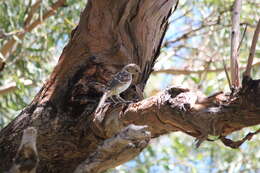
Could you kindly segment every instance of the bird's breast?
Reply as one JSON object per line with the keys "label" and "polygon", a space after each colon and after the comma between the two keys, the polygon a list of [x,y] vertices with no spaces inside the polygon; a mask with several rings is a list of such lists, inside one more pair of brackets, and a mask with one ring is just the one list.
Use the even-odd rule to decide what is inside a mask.
{"label": "bird's breast", "polygon": [[116,87],[113,93],[113,95],[118,95],[128,89],[131,83],[131,80],[129,80],[129,81]]}

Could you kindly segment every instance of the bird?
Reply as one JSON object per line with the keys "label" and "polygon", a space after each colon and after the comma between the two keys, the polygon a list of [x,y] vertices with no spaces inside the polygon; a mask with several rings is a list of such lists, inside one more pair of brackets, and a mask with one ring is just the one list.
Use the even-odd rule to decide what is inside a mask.
{"label": "bird", "polygon": [[95,111],[96,114],[105,102],[107,98],[111,98],[113,102],[115,102],[112,97],[112,96],[116,96],[119,101],[126,102],[123,98],[120,97],[120,94],[126,90],[128,89],[132,82],[132,75],[137,75],[135,74],[141,73],[140,67],[138,65],[131,63],[132,64],[125,65],[120,72],[116,73],[108,83],[103,94]]}

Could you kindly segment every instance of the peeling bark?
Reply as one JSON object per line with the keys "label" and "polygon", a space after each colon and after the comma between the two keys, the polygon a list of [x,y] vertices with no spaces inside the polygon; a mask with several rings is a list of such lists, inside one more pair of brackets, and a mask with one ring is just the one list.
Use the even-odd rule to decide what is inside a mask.
{"label": "peeling bark", "polygon": [[[161,43],[167,28],[167,22],[172,8],[176,2],[175,0],[90,0],[82,14],[79,24],[72,32],[70,41],[63,51],[58,63],[48,81],[35,97],[31,104],[26,107],[15,120],[0,132],[0,172],[9,170],[18,150],[23,130],[30,126],[38,130],[37,143],[37,148],[40,161],[36,172],[43,173],[50,172],[54,173],[59,172],[67,173],[76,172],[101,171],[121,164],[137,155],[148,143],[150,136],[154,138],[164,134],[176,131],[181,131],[197,138],[198,144],[207,139],[207,135],[225,136],[234,131],[260,123],[259,112],[259,82],[249,79],[243,86],[240,92],[233,95],[227,95],[220,93],[210,97],[202,97],[188,89],[176,88],[169,89],[153,97],[142,100],[141,94],[160,50]],[[94,121],[94,111],[103,92],[104,85],[110,80],[112,76],[128,63],[136,63],[141,67],[142,75],[136,78],[132,86],[121,96],[127,100],[131,100],[132,104],[113,104],[108,102],[101,121]]]}
{"label": "peeling bark", "polygon": [[28,128],[24,130],[20,146],[19,147],[18,151],[14,159],[13,165],[11,169],[7,172],[10,173],[35,173],[39,161],[38,154],[36,146],[37,135],[37,131],[35,128],[31,127]]}

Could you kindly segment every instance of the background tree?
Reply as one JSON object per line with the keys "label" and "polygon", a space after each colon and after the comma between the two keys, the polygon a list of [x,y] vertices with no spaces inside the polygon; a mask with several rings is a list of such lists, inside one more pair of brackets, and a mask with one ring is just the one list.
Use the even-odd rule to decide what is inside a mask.
{"label": "background tree", "polygon": [[[0,40],[2,56],[6,64],[1,73],[1,115],[2,127],[16,115],[17,111],[29,103],[41,84],[55,64],[63,46],[69,38],[69,32],[75,27],[84,3],[80,2],[61,1],[53,2],[38,1],[34,2],[2,1],[0,6],[2,35]],[[229,90],[224,71],[222,59],[227,60],[230,54],[230,16],[232,1],[182,1],[176,10],[170,18],[170,25],[164,41],[160,56],[155,66],[155,70],[149,80],[144,95],[148,97],[171,85],[177,85],[188,86],[208,94],[221,90]],[[155,143],[160,142],[169,144],[160,148],[148,147],[136,160],[119,167],[117,170],[128,172],[134,168],[134,172],[183,171],[209,171],[213,172],[224,171],[236,172],[241,171],[252,171],[256,172],[259,168],[258,164],[260,155],[256,154],[259,149],[256,145],[259,139],[255,136],[253,141],[242,146],[241,151],[230,150],[225,147],[219,152],[220,143],[214,144],[203,143],[202,147],[197,150],[191,148],[192,138],[189,143],[183,142],[190,138],[174,134],[169,137],[165,137],[155,140]],[[240,50],[241,69],[244,69],[253,33],[259,14],[258,8],[260,4],[255,1],[244,1],[242,11],[241,26],[247,29]],[[27,26],[38,20],[38,27],[33,28],[32,32],[25,31]],[[57,10],[45,19],[43,15],[48,14],[54,4],[58,4]],[[3,51],[6,44],[11,41],[15,43],[12,50]],[[259,70],[254,68],[253,73],[254,77],[259,76]],[[232,136],[239,138],[249,130]],[[258,67],[260,63],[256,60],[254,67]],[[255,57],[259,57],[258,51]]]}

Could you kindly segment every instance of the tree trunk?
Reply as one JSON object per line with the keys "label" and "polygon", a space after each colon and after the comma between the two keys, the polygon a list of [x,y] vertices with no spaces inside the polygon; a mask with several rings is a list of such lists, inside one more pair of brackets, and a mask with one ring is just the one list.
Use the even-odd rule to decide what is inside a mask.
{"label": "tree trunk", "polygon": [[[87,5],[81,16],[79,24],[72,32],[69,43],[64,49],[58,63],[49,79],[36,96],[30,105],[25,108],[16,119],[0,132],[0,172],[11,170],[11,166],[24,163],[20,157],[37,156],[39,161],[32,159],[31,166],[22,167],[30,172],[36,165],[38,173],[55,172],[77,172],[99,172],[116,166],[131,159],[140,153],[147,145],[150,139],[174,131],[182,131],[199,139],[198,145],[210,135],[218,136],[226,143],[224,136],[236,130],[260,123],[259,112],[259,95],[258,81],[247,80],[240,91],[231,95],[226,95],[222,93],[218,93],[210,97],[203,97],[186,89],[178,88],[172,88],[162,92],[156,96],[142,100],[142,92],[156,60],[160,52],[160,47],[168,25],[168,19],[177,0],[89,0]],[[112,78],[113,74],[121,70],[123,66],[130,63],[138,64],[141,68],[142,74],[135,78],[133,85],[121,96],[127,100],[132,100],[131,104],[122,103],[118,104],[108,103],[98,116],[94,112],[96,107],[103,92],[104,85]],[[37,141],[37,152],[29,152],[22,149],[26,135],[30,126],[37,131],[37,140],[31,136],[33,147]]]}
{"label": "tree trunk", "polygon": [[[12,166],[12,160],[15,156],[20,144],[23,130],[31,126],[37,128],[37,148],[40,161],[38,167],[37,172],[73,172],[79,164],[97,150],[97,149],[106,139],[110,137],[99,134],[93,125],[93,113],[97,105],[102,94],[102,88],[111,78],[113,74],[120,70],[125,65],[129,63],[136,63],[142,68],[142,75],[135,82],[133,86],[123,97],[128,100],[133,100],[137,101],[141,99],[135,90],[135,86],[142,91],[152,69],[154,63],[160,51],[160,46],[168,25],[167,21],[176,0],[152,0],[145,0],[141,1],[137,0],[111,0],[107,1],[101,0],[90,0],[87,5],[81,16],[79,24],[72,32],[70,40],[68,44],[64,49],[58,63],[48,81],[34,99],[31,104],[24,109],[17,118],[1,131],[0,136],[0,172],[7,170]],[[108,165],[103,164],[103,167],[95,170],[103,170],[120,164],[131,159],[139,153],[145,146],[140,144],[140,147],[133,148],[129,147],[129,156],[122,158],[118,156],[119,159],[112,164]],[[149,140],[149,134],[147,138],[144,143],[147,144]]]}

